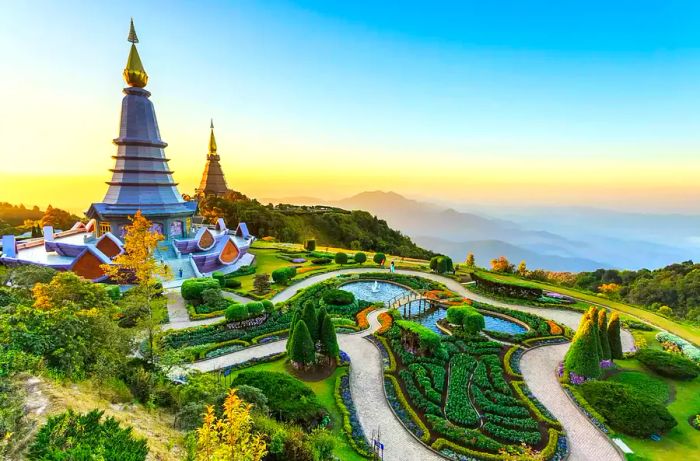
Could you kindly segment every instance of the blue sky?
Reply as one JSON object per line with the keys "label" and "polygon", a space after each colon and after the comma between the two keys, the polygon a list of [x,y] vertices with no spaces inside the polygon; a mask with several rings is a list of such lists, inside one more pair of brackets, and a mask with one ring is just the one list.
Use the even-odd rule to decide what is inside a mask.
{"label": "blue sky", "polygon": [[[341,195],[379,187],[419,196],[428,188],[447,200],[462,200],[485,191],[483,199],[501,203],[521,202],[523,186],[536,204],[596,204],[613,207],[652,207],[682,210],[694,209],[700,160],[700,2],[689,1],[546,2],[542,1],[382,2],[267,1],[263,2],[17,2],[5,7],[0,22],[4,110],[0,120],[0,137],[6,141],[0,158],[14,176],[58,172],[95,178],[95,190],[101,190],[116,128],[129,17],[133,16],[161,127],[183,188],[193,188],[201,171],[210,116],[214,118],[228,182],[254,196]],[[260,184],[261,160],[275,166],[272,183]],[[37,163],[7,161],[28,152],[39,157]],[[57,156],[67,159],[58,165],[50,163]],[[426,179],[426,164],[436,173]]]}

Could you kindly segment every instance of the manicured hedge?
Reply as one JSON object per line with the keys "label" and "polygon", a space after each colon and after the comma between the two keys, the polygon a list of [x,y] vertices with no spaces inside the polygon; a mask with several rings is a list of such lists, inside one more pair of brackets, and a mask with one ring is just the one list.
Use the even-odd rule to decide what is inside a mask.
{"label": "manicured hedge", "polygon": [[577,387],[588,403],[601,414],[614,429],[626,434],[639,437],[647,437],[653,434],[664,433],[678,424],[663,404],[642,394],[633,392],[627,385],[608,381],[589,381]]}
{"label": "manicured hedge", "polygon": [[296,267],[292,266],[288,266],[290,267],[285,267],[276,269],[272,271],[271,275],[275,283],[282,284],[286,284],[294,277],[295,277],[297,272]]}
{"label": "manicured hedge", "polygon": [[457,426],[442,418],[427,414],[426,419],[432,428],[437,432],[457,442],[461,445],[468,446],[481,450],[496,453],[505,446],[473,429],[468,429]]}
{"label": "manicured hedge", "polygon": [[358,418],[350,389],[348,372],[346,368],[336,379],[334,395],[337,404],[343,416],[343,429],[350,443],[355,450],[363,456],[369,457],[372,450],[368,442]]}
{"label": "manicured hedge", "polygon": [[450,374],[448,388],[448,398],[445,407],[445,414],[448,419],[457,423],[468,426],[476,426],[479,422],[479,417],[472,405],[468,393],[468,380],[471,372],[477,364],[476,360],[472,357],[466,354],[456,354],[450,361]]}
{"label": "manicured hedge", "polygon": [[221,287],[218,281],[212,278],[196,278],[194,279],[189,279],[184,281],[181,287],[181,294],[184,299],[192,301],[201,301],[202,292],[207,289],[213,288],[220,289]]}
{"label": "manicured hedge", "polygon": [[247,305],[243,304],[232,304],[227,308],[225,312],[225,316],[227,320],[238,321],[246,319],[249,315],[249,311]]}
{"label": "manicured hedge", "polygon": [[700,373],[700,368],[691,360],[681,355],[667,352],[649,349],[642,349],[634,356],[647,367],[659,374],[670,378],[682,380],[688,380],[696,378]]}
{"label": "manicured hedge", "polygon": [[350,304],[355,301],[355,296],[351,293],[347,291],[340,289],[330,289],[323,294],[323,301],[327,304],[337,306],[342,306]]}

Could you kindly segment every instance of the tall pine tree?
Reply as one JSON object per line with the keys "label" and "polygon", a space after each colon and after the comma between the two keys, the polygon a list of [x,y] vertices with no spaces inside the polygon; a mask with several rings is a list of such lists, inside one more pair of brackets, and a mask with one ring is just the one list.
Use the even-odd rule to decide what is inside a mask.
{"label": "tall pine tree", "polygon": [[612,359],[622,359],[623,356],[620,333],[620,321],[618,312],[612,312],[610,320],[607,329],[607,333],[609,341],[611,351],[611,355]]}
{"label": "tall pine tree", "polygon": [[607,314],[606,310],[601,308],[598,312],[597,324],[598,330],[598,335],[600,340],[602,352],[601,356],[601,360],[611,360],[611,350],[607,332]]}
{"label": "tall pine tree", "polygon": [[299,320],[296,324],[293,332],[290,359],[295,367],[305,367],[315,363],[315,347],[307,326],[304,320]]}
{"label": "tall pine tree", "polygon": [[286,346],[286,351],[288,355],[291,355],[292,342],[293,338],[294,328],[296,324],[299,319],[299,311],[297,308],[293,313],[289,328],[288,339]]}
{"label": "tall pine tree", "polygon": [[591,306],[586,314],[589,318],[594,326],[593,330],[593,334],[596,340],[596,347],[598,358],[602,357],[603,353],[601,341],[599,333],[597,326],[598,324],[598,310],[595,306]]}

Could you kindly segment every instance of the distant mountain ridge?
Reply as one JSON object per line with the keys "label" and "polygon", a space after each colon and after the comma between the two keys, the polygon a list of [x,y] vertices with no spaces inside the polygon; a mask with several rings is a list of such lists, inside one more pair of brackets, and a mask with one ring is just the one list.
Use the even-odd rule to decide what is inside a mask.
{"label": "distant mountain ridge", "polygon": [[340,200],[327,200],[309,197],[273,199],[262,199],[262,203],[290,203],[298,205],[326,205],[352,210],[365,210],[387,221],[390,226],[400,230],[428,249],[449,255],[456,261],[463,261],[468,252],[473,252],[480,264],[487,265],[490,259],[503,255],[516,262],[525,259],[531,267],[541,267],[554,270],[582,271],[611,266],[606,263],[578,256],[572,249],[584,247],[586,243],[572,241],[551,232],[526,230],[513,221],[490,218],[471,213],[460,212],[453,209],[406,198],[394,192],[371,191],[362,193]]}

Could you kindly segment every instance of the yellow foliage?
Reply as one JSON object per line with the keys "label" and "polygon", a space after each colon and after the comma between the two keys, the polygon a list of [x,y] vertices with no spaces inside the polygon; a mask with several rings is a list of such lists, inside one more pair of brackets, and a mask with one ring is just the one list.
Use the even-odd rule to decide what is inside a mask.
{"label": "yellow foliage", "polygon": [[113,264],[101,265],[107,275],[114,280],[125,283],[136,281],[141,286],[150,286],[156,281],[156,276],[168,277],[168,271],[167,266],[160,265],[152,255],[159,242],[164,238],[162,234],[151,230],[152,224],[139,210],[131,220],[131,224],[125,227],[124,252],[113,259]]}
{"label": "yellow foliage", "polygon": [[246,403],[237,396],[236,389],[230,389],[223,406],[223,413],[221,418],[216,417],[213,406],[208,406],[204,415],[204,421],[202,427],[197,430],[197,461],[260,461],[267,453],[267,445],[260,434],[255,434],[251,432],[253,421],[250,413],[252,405]]}
{"label": "yellow foliage", "polygon": [[609,283],[607,284],[603,284],[598,287],[598,291],[601,293],[608,294],[614,294],[619,292],[621,288],[622,287],[618,284],[613,283]]}

